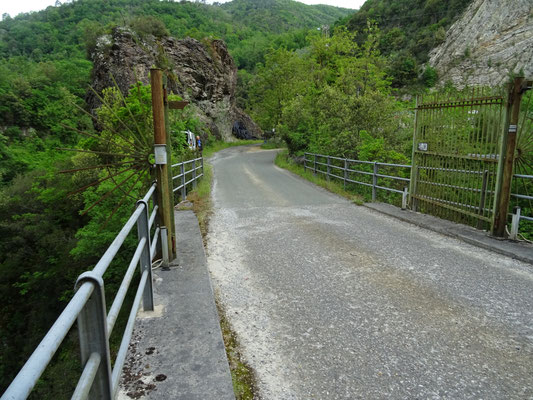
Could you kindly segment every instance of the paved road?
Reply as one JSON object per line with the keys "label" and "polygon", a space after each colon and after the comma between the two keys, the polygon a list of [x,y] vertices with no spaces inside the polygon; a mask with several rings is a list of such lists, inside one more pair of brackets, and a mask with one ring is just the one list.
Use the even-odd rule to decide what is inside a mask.
{"label": "paved road", "polygon": [[232,148],[219,153],[213,160],[215,179],[213,196],[215,209],[208,239],[208,264],[214,285],[243,347],[244,356],[256,371],[261,399],[533,399],[533,266],[468,245],[461,242],[387,217],[344,200],[273,166],[274,152],[248,148]]}

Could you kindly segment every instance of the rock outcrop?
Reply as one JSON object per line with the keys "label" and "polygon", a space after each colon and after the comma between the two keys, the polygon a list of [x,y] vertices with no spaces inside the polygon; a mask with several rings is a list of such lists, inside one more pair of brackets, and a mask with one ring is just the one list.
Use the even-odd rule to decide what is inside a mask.
{"label": "rock outcrop", "polygon": [[445,42],[431,51],[429,64],[438,71],[440,83],[452,81],[453,85],[460,88],[466,86],[498,86],[508,81],[511,74],[524,73],[527,78],[533,76],[533,0],[474,0],[460,19],[451,26],[447,33]]}
{"label": "rock outcrop", "polygon": [[[165,65],[170,72],[168,82],[170,93],[178,94],[185,100],[189,101],[200,119],[212,134],[227,141],[235,140],[232,131],[236,122],[245,127],[249,137],[262,137],[262,131],[249,116],[236,106],[235,91],[237,80],[237,68],[223,41],[215,40],[203,43],[191,38],[180,40],[170,37],[164,37],[158,40],[152,37],[142,40],[133,32],[125,28],[116,28],[111,35],[100,37],[93,56],[94,61],[92,86],[98,94],[102,89],[114,85],[111,75],[114,77],[120,90],[125,94],[131,85],[138,81],[149,84],[149,69],[155,65]],[[96,96],[90,92],[87,101],[92,110],[101,104]]]}

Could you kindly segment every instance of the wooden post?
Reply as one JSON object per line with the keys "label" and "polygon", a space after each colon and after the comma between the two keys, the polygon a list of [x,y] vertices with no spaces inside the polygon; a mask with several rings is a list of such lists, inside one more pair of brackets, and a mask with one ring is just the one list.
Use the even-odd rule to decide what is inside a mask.
{"label": "wooden post", "polygon": [[511,185],[513,173],[514,159],[516,147],[517,129],[520,111],[520,106],[523,89],[524,77],[517,77],[514,81],[509,96],[506,122],[509,123],[505,125],[501,148],[496,189],[495,215],[492,232],[493,236],[504,237],[508,214],[511,190]]}
{"label": "wooden post", "polygon": [[[160,163],[156,163],[157,195],[157,200],[159,207],[159,219],[163,225],[167,227],[167,241],[170,261],[174,259],[174,255],[172,246],[173,230],[172,232],[173,206],[170,202],[168,174],[168,159]],[[168,149],[167,139],[165,124],[164,96],[162,76],[162,71],[159,69],[150,69],[151,81],[152,105],[154,128],[154,144],[167,146],[164,153],[167,154],[166,150]]]}
{"label": "wooden post", "polygon": [[171,158],[172,150],[171,133],[169,119],[169,105],[167,89],[167,78],[165,74],[163,77],[163,96],[166,140],[167,160],[168,164],[167,170],[168,192],[169,199],[171,210],[171,216],[170,221],[171,223],[169,237],[171,241],[172,253],[169,253],[172,261],[176,256],[176,244],[175,233],[176,231],[174,213],[174,197],[173,184],[172,157]]}

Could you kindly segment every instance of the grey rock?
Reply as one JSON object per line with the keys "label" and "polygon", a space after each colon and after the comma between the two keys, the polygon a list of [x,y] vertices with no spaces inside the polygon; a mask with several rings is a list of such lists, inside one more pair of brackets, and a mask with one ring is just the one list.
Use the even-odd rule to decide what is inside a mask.
{"label": "grey rock", "polygon": [[[155,65],[168,64],[169,74],[168,87],[171,93],[177,94],[189,102],[200,119],[214,135],[227,141],[233,141],[232,128],[235,122],[240,122],[247,129],[251,136],[262,137],[262,131],[249,116],[236,106],[235,90],[237,81],[237,68],[223,41],[213,40],[202,43],[192,38],[180,39],[165,37],[158,39],[153,37],[141,38],[131,30],[119,27],[114,29],[111,35],[101,37],[92,56],[94,62],[92,86],[98,94],[106,87],[114,86],[112,75],[122,93],[126,93],[132,84],[138,81],[148,85],[150,68]],[[86,98],[91,110],[101,105],[96,94],[90,92]]]}
{"label": "grey rock", "polygon": [[467,9],[461,18],[451,26],[446,35],[445,42],[431,51],[429,64],[437,70],[441,83],[452,82],[454,86],[461,88],[465,86],[498,86],[507,82],[511,74],[524,73],[527,78],[533,76],[533,2],[529,0],[475,0]]}

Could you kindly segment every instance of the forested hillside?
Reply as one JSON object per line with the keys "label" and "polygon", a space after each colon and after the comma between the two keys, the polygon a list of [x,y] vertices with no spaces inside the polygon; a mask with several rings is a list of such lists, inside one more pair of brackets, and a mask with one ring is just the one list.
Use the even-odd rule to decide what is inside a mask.
{"label": "forested hillside", "polygon": [[221,8],[229,13],[235,21],[244,21],[248,26],[253,27],[255,31],[282,33],[290,30],[316,28],[324,25],[331,24],[338,19],[346,16],[352,14],[354,10],[333,7],[325,5],[320,5],[310,6],[290,0],[234,0],[230,2],[222,4]]}
{"label": "forested hillside", "polygon": [[[352,15],[346,22],[348,29],[353,32],[359,32],[358,42],[362,43],[365,39],[364,29],[368,20],[374,21],[379,27],[381,31],[378,49],[384,55],[388,57],[389,61],[388,71],[393,79],[393,86],[398,87],[412,84],[420,74],[419,68],[428,61],[428,55],[429,51],[444,41],[446,31],[468,6],[473,0],[367,0],[358,12]],[[428,69],[426,79],[430,81],[436,79],[434,72]]]}

